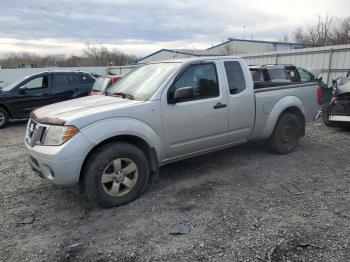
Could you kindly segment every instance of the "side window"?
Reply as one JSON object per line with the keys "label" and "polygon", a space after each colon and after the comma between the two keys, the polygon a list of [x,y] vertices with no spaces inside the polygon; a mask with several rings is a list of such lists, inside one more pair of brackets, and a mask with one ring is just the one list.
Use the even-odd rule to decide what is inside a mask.
{"label": "side window", "polygon": [[65,74],[54,74],[55,89],[56,88],[63,88],[68,86],[69,84],[68,85],[68,80]]}
{"label": "side window", "polygon": [[46,88],[48,87],[48,77],[46,76],[40,76],[42,77],[38,77],[31,80],[25,84],[24,85],[27,89],[31,89]]}
{"label": "side window", "polygon": [[204,64],[199,64],[191,65],[182,72],[173,85],[169,94],[169,98],[173,98],[176,90],[181,89],[187,89],[191,92],[191,96],[187,97],[184,101],[203,99],[208,98],[215,97],[219,96],[219,86],[217,74],[215,64],[211,63],[206,63]]}
{"label": "side window", "polygon": [[299,76],[300,74],[300,79],[302,82],[306,82],[313,81],[314,79],[313,75],[305,70],[301,68],[298,68]]}
{"label": "side window", "polygon": [[272,69],[268,69],[268,73],[269,77],[272,82],[274,81],[283,80],[289,80],[289,79],[286,72],[283,68],[270,68]]}
{"label": "side window", "polygon": [[71,74],[55,74],[54,77],[55,87],[57,88],[61,88],[72,87],[70,86],[75,85],[79,84],[79,79],[77,75]]}
{"label": "side window", "polygon": [[227,61],[225,62],[224,63],[225,69],[228,81],[229,88],[230,94],[237,94],[245,90],[246,86],[246,83],[242,69],[238,61]]}
{"label": "side window", "polygon": [[76,74],[67,74],[66,77],[68,81],[68,84],[69,86],[74,85],[80,84],[80,77]]}
{"label": "side window", "polygon": [[292,82],[297,82],[298,78],[297,80],[297,76],[296,73],[294,69],[290,67],[287,67],[286,70],[288,77]]}
{"label": "side window", "polygon": [[252,78],[253,78],[253,81],[264,81],[263,71],[259,70],[250,70]]}
{"label": "side window", "polygon": [[81,74],[80,76],[79,74],[80,83],[83,84],[90,84],[95,82],[95,79],[89,75],[85,74]]}

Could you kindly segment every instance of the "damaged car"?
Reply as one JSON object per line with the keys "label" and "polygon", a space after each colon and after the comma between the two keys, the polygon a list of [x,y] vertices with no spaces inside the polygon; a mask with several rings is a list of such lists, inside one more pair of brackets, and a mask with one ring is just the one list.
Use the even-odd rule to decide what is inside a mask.
{"label": "damaged car", "polygon": [[333,81],[333,94],[330,103],[324,105],[322,114],[325,125],[333,127],[335,126],[342,127],[350,127],[350,71],[346,77],[340,77],[334,80]]}

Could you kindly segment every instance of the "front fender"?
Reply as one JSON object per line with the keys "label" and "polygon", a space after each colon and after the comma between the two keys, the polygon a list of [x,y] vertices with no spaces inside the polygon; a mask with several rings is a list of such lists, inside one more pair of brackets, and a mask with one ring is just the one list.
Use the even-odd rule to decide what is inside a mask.
{"label": "front fender", "polygon": [[294,96],[286,96],[281,99],[274,105],[270,111],[262,133],[263,138],[267,138],[270,137],[273,131],[278,119],[282,113],[284,111],[289,108],[294,107],[298,108],[302,113],[305,117],[306,110],[305,112],[305,107],[302,102],[298,97]]}
{"label": "front fender", "polygon": [[127,135],[136,136],[144,140],[148,145],[156,150],[158,157],[165,156],[164,151],[161,145],[161,140],[160,136],[151,126],[144,122],[140,120],[131,118],[110,118],[93,123],[87,126],[80,130],[83,135],[95,146],[108,139],[114,137],[123,135]]}

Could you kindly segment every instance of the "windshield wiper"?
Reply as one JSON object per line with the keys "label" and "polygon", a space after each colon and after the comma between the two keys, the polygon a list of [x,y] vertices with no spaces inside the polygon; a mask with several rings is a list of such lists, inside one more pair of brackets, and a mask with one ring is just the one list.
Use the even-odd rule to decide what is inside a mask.
{"label": "windshield wiper", "polygon": [[132,100],[136,100],[136,98],[131,94],[121,92],[117,92],[115,93],[109,94],[113,96],[118,96],[124,98],[126,98]]}

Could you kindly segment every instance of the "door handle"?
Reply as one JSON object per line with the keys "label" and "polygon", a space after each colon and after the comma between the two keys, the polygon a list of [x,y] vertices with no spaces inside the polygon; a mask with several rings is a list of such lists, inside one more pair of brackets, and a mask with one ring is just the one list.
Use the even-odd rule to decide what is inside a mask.
{"label": "door handle", "polygon": [[221,102],[218,102],[214,107],[214,109],[225,108],[227,105]]}
{"label": "door handle", "polygon": [[44,92],[46,93],[42,93],[41,96],[48,96],[50,94],[48,93]]}

